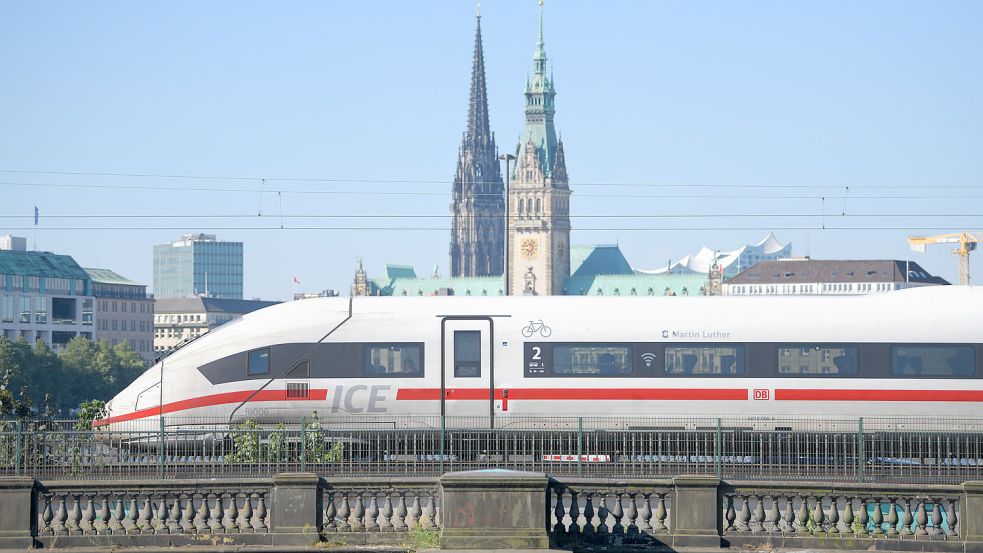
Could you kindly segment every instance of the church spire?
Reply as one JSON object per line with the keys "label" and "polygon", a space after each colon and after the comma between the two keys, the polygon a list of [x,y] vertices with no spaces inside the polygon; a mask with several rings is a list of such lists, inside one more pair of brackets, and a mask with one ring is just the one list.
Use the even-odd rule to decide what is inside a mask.
{"label": "church spire", "polygon": [[491,140],[484,64],[480,22],[480,3],[476,16],[476,29],[473,59],[468,122],[466,138],[486,145]]}

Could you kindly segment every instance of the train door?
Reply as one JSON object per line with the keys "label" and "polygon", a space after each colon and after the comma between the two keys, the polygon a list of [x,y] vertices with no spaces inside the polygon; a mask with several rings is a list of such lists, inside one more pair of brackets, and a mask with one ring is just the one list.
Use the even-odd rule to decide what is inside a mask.
{"label": "train door", "polygon": [[449,417],[468,417],[469,420],[451,421],[471,426],[494,427],[494,383],[493,323],[490,317],[444,317],[442,321],[441,390],[441,413]]}

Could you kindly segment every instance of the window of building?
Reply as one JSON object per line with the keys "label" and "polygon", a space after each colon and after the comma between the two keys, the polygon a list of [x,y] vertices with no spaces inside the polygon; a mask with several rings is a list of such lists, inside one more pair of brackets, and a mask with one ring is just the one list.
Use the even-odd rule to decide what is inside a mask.
{"label": "window of building", "polygon": [[35,320],[36,324],[47,324],[47,299],[44,297],[35,297]]}
{"label": "window of building", "polygon": [[93,323],[93,311],[94,299],[82,299],[82,324],[91,326]]}
{"label": "window of building", "polygon": [[268,374],[270,371],[270,348],[263,348],[248,352],[247,373],[249,376]]}
{"label": "window of building", "polygon": [[480,331],[454,331],[454,373],[455,377],[481,377],[481,335]]}
{"label": "window of building", "polygon": [[701,344],[699,345],[681,345],[667,346],[665,352],[665,369],[667,374],[676,375],[734,375],[745,374],[745,351],[743,346],[735,345],[723,345]]}
{"label": "window of building", "polygon": [[31,323],[31,317],[32,313],[31,306],[31,298],[26,296],[20,298],[19,322],[23,324],[27,324]]}
{"label": "window of building", "polygon": [[778,366],[780,374],[837,375],[854,375],[858,373],[858,349],[854,346],[814,344],[816,345],[783,345],[778,348]]}
{"label": "window of building", "polygon": [[899,376],[954,377],[972,377],[975,373],[975,357],[973,348],[969,346],[933,345],[929,346],[898,346],[892,348],[891,361],[892,373]]}
{"label": "window of building", "polygon": [[390,376],[397,377],[422,375],[421,354],[421,346],[412,344],[372,344],[365,346],[363,372],[364,376]]}
{"label": "window of building", "polygon": [[571,345],[557,345],[553,347],[553,373],[560,375],[603,376],[617,376],[630,375],[632,371],[632,348],[628,346],[607,344],[575,344]]}

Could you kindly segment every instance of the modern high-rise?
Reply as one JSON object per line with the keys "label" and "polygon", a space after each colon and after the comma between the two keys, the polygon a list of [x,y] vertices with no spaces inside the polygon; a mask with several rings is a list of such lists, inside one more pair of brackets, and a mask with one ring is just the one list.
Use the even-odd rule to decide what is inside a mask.
{"label": "modern high-rise", "polygon": [[168,298],[207,297],[229,299],[243,299],[243,242],[218,241],[216,235],[200,234],[185,234],[177,241],[154,246],[154,295],[157,299]]}
{"label": "modern high-rise", "polygon": [[505,198],[494,134],[490,130],[489,116],[479,12],[475,38],[467,129],[463,137],[453,186],[452,217],[452,233],[450,247],[451,276],[456,277],[496,276],[503,274]]}

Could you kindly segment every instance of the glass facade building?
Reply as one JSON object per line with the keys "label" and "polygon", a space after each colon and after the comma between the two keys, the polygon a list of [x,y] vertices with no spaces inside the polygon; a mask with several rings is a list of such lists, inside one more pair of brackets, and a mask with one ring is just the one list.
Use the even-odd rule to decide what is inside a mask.
{"label": "glass facade building", "polygon": [[243,299],[243,242],[218,241],[215,235],[199,234],[187,234],[178,241],[154,246],[154,294],[156,298],[180,298],[200,296],[229,299]]}

